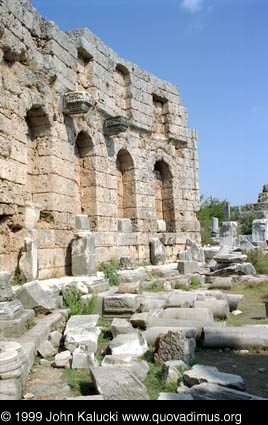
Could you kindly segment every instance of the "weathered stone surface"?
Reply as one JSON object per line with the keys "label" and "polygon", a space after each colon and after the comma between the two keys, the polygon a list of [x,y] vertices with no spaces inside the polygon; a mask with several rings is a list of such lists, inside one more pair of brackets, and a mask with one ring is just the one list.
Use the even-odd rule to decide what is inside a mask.
{"label": "weathered stone surface", "polygon": [[[197,132],[187,127],[187,111],[183,106],[176,86],[163,81],[120,57],[86,28],[63,33],[54,22],[48,22],[40,16],[28,0],[1,1],[0,29],[1,39],[1,57],[5,65],[1,71],[0,156],[1,217],[0,232],[5,250],[0,251],[0,263],[5,270],[13,271],[25,237],[31,232],[38,245],[40,279],[61,276],[71,272],[71,242],[75,235],[75,216],[82,213],[89,216],[90,226],[96,237],[96,262],[108,261],[114,256],[130,255],[134,263],[150,261],[149,240],[157,235],[157,221],[166,221],[166,232],[161,235],[168,261],[176,261],[177,254],[184,246],[187,238],[200,243],[200,226],[195,214],[199,206]],[[134,234],[117,233],[117,219],[131,219]],[[160,144],[163,151],[163,156],[159,149]]]}
{"label": "weathered stone surface", "polygon": [[198,385],[194,385],[191,389],[190,392],[195,400],[267,400],[250,394],[245,392],[239,391],[229,388],[224,387],[220,385],[217,385],[209,383],[202,383]]}
{"label": "weathered stone surface", "polygon": [[58,368],[70,368],[71,366],[72,356],[71,352],[67,350],[60,353],[56,354],[55,359],[55,366]]}
{"label": "weathered stone surface", "polygon": [[81,232],[85,231],[86,232],[90,232],[90,228],[89,219],[87,215],[83,214],[77,214],[75,217],[75,226],[76,232]]}
{"label": "weathered stone surface", "polygon": [[195,356],[195,349],[196,345],[195,340],[194,329],[191,333],[189,330],[185,331],[184,329],[178,329],[175,331],[170,331],[166,334],[159,336],[155,344],[154,359],[163,363],[170,360],[182,360],[186,362],[193,361]]}
{"label": "weathered stone surface", "polygon": [[163,220],[158,220],[156,221],[157,225],[157,232],[159,233],[166,232],[166,222]]}
{"label": "weathered stone surface", "polygon": [[39,353],[43,358],[50,357],[54,356],[58,351],[48,340],[43,342],[39,345],[38,350]]}
{"label": "weathered stone surface", "polygon": [[142,292],[142,286],[141,282],[127,282],[123,283],[120,283],[118,289],[118,293],[121,294],[128,294],[126,293],[133,294],[141,294]]}
{"label": "weathered stone surface", "polygon": [[72,316],[68,322],[64,334],[65,339],[64,344],[66,349],[73,353],[76,348],[82,346],[86,347],[86,351],[96,353],[98,346],[98,337],[101,332],[100,328],[96,327],[96,323],[98,319],[99,315],[86,315],[84,316]]}
{"label": "weathered stone surface", "polygon": [[267,328],[260,327],[256,326],[227,327],[223,328],[213,327],[208,326],[204,328],[204,334],[202,340],[202,344],[207,347],[229,348],[240,349],[257,348],[261,348],[268,349],[268,332]]}
{"label": "weathered stone surface", "polygon": [[0,352],[0,400],[18,400],[22,397],[23,381],[23,368],[22,361],[18,352],[14,349],[8,349],[6,350],[2,348]]}
{"label": "weathered stone surface", "polygon": [[119,134],[119,133],[127,131],[127,130],[129,126],[128,120],[126,117],[122,116],[116,116],[118,117],[107,118],[104,123],[104,134],[108,136]]}
{"label": "weathered stone surface", "polygon": [[194,307],[195,301],[197,300],[197,296],[198,295],[189,293],[190,294],[176,293],[175,294],[171,294],[168,298],[166,302],[166,307],[174,307],[178,308],[180,307],[185,308],[189,308]]}
{"label": "weathered stone surface", "polygon": [[77,234],[76,238],[72,243],[72,272],[73,276],[89,276],[96,275],[96,265],[95,242],[95,238],[89,234],[85,234],[82,232]]}
{"label": "weathered stone surface", "polygon": [[93,382],[98,393],[103,396],[105,400],[149,400],[146,388],[134,375],[121,368],[114,366],[106,366],[104,367],[99,367],[91,368],[90,370]]}
{"label": "weathered stone surface", "polygon": [[127,219],[123,218],[125,219],[118,219],[118,232],[127,233],[131,233],[132,231],[132,227],[131,220],[129,219]]}
{"label": "weathered stone surface", "polygon": [[245,390],[245,385],[243,379],[238,375],[220,372],[215,366],[194,365],[191,370],[188,370],[183,373],[183,382],[190,387],[200,384],[205,382],[230,388],[242,391]]}
{"label": "weathered stone surface", "polygon": [[10,274],[11,273],[2,271],[1,273],[0,271],[0,303],[14,300],[15,296],[15,295],[13,292],[10,282]]}
{"label": "weathered stone surface", "polygon": [[38,253],[36,244],[33,240],[29,238],[25,238],[24,243],[23,253],[19,261],[19,267],[20,271],[24,276],[26,280],[26,282],[31,282],[37,279],[38,279]]}
{"label": "weathered stone surface", "polygon": [[229,277],[224,278],[218,277],[214,279],[212,285],[213,288],[224,289],[231,289],[232,287],[232,283],[233,281],[231,277],[227,278]]}
{"label": "weathered stone surface", "polygon": [[213,313],[214,319],[226,320],[228,318],[230,310],[229,308],[229,304],[227,300],[222,300],[212,299],[210,300],[200,301],[196,301],[195,304],[195,308],[207,308]]}
{"label": "weathered stone surface", "polygon": [[61,333],[57,331],[54,331],[49,334],[48,340],[53,347],[58,351],[62,338],[62,333]]}
{"label": "weathered stone surface", "polygon": [[246,260],[247,259],[247,255],[243,255],[242,253],[236,252],[238,253],[226,254],[217,254],[214,258],[214,260],[218,263],[229,264],[236,263],[240,263]]}
{"label": "weathered stone surface", "polygon": [[98,362],[95,357],[95,354],[91,352],[88,352],[86,347],[82,346],[79,346],[74,350],[72,360],[72,369],[88,369],[92,367],[98,366]]}
{"label": "weathered stone surface", "polygon": [[128,334],[120,334],[110,342],[109,347],[111,351],[112,355],[127,354],[127,355],[140,356],[144,354],[148,350],[148,346],[146,341],[141,334],[133,333]]}
{"label": "weathered stone surface", "polygon": [[104,313],[109,314],[132,314],[138,310],[140,303],[140,302],[137,297],[137,295],[131,294],[117,294],[119,295],[106,296],[104,299]]}
{"label": "weathered stone surface", "polygon": [[257,220],[253,220],[252,227],[252,241],[254,242],[267,241],[268,239],[268,220],[266,219],[255,219]]}
{"label": "weathered stone surface", "polygon": [[125,257],[121,257],[119,263],[119,270],[131,270],[135,269],[135,266],[132,264],[131,257],[127,256]]}
{"label": "weathered stone surface", "polygon": [[192,261],[178,261],[177,267],[179,273],[184,275],[189,273],[192,274],[198,272],[200,267],[198,262]]}
{"label": "weathered stone surface", "polygon": [[131,323],[125,319],[115,318],[114,318],[111,325],[111,331],[114,339],[117,335],[124,334],[135,333],[136,331],[133,327]]}
{"label": "weathered stone surface", "polygon": [[153,238],[150,242],[150,256],[151,262],[153,265],[164,264],[165,262],[165,250],[166,252],[164,245],[161,243],[159,238]]}
{"label": "weathered stone surface", "polygon": [[194,242],[187,238],[185,251],[183,251],[179,253],[179,257],[180,261],[188,261],[201,262],[201,263],[205,262],[205,256],[203,248],[195,242]]}
{"label": "weathered stone surface", "polygon": [[164,393],[159,393],[157,400],[175,400],[173,401],[182,400],[180,401],[189,400],[194,400],[193,396],[190,394],[182,394],[170,393],[162,392]]}
{"label": "weathered stone surface", "polygon": [[255,275],[256,271],[254,267],[251,263],[243,263],[241,264],[237,264],[219,269],[211,273],[211,276],[217,276],[228,277],[232,275],[240,275],[238,276],[247,275]]}
{"label": "weathered stone surface", "polygon": [[121,354],[117,354],[119,355],[106,355],[103,360],[102,362],[102,366],[104,367],[113,365],[121,368],[136,376],[136,377],[142,381],[146,379],[149,369],[149,367],[146,361],[138,359],[138,358],[131,355]]}
{"label": "weathered stone surface", "polygon": [[237,237],[237,223],[233,221],[224,221],[222,224],[220,231],[220,242],[222,246],[224,246],[233,247],[235,238]]}
{"label": "weathered stone surface", "polygon": [[54,300],[48,296],[47,292],[43,290],[41,286],[37,280],[32,282],[28,282],[25,284],[16,292],[17,298],[21,303],[25,309],[34,309],[46,311],[50,311],[56,308],[56,305]]}
{"label": "weathered stone surface", "polygon": [[207,308],[167,308],[160,316],[160,317],[173,319],[190,320],[199,320],[205,322],[212,322],[214,321],[213,317],[213,313]]}
{"label": "weathered stone surface", "polygon": [[64,98],[63,113],[67,115],[69,115],[86,114],[90,109],[93,105],[91,96],[86,92],[81,92],[83,91],[77,92],[79,91],[75,92],[71,92],[65,93]]}

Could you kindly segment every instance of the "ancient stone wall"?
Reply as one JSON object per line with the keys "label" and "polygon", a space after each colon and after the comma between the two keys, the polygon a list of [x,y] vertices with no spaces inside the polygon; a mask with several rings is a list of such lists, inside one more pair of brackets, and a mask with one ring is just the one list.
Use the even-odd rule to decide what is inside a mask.
{"label": "ancient stone wall", "polygon": [[[30,0],[0,0],[0,249],[0,269],[13,271],[18,263],[18,258],[26,237],[32,237],[38,245],[39,278],[57,277],[70,272],[70,244],[74,236],[74,215],[83,213],[89,216],[91,229],[95,236],[97,261],[105,261],[113,257],[130,255],[134,261],[149,261],[149,242],[152,237],[159,237],[166,246],[167,261],[174,261],[179,250],[183,249],[187,238],[199,241],[199,224],[194,213],[199,209],[197,133],[187,127],[187,110],[182,106],[177,87],[150,74],[136,65],[121,58],[86,28],[63,33],[54,22],[44,20],[32,6]],[[118,219],[130,218],[133,232],[118,232]],[[167,222],[167,232],[158,234],[157,221],[160,217]],[[105,121],[114,117],[124,117],[110,122]]]}

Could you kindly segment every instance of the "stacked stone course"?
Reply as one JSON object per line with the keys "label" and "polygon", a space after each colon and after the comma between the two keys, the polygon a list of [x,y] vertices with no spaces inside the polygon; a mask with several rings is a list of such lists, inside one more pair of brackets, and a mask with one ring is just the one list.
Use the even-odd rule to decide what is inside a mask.
{"label": "stacked stone course", "polygon": [[[153,238],[158,236],[165,245],[167,261],[175,261],[187,238],[200,242],[199,224],[194,213],[199,209],[197,133],[187,127],[187,110],[182,106],[177,87],[150,74],[132,63],[121,58],[86,28],[62,33],[54,22],[44,20],[33,7],[30,0],[0,0],[0,259],[0,269],[14,271],[26,237],[33,239],[38,248],[39,279],[58,277],[71,272],[71,242],[74,238],[76,213],[88,215],[92,233],[96,241],[96,262],[109,260],[113,257],[130,256],[134,262],[150,260],[149,242]],[[131,232],[118,231],[118,219],[130,219]],[[158,220],[166,221],[166,231],[159,233]],[[112,124],[112,133],[105,131]],[[119,117],[111,123],[107,121]]]}

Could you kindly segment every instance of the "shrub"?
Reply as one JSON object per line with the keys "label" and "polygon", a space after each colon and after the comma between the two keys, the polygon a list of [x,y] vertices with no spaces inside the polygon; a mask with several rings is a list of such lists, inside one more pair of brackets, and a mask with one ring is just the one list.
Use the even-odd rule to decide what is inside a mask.
{"label": "shrub", "polygon": [[253,220],[257,219],[258,217],[256,214],[252,213],[248,213],[246,214],[240,215],[237,217],[238,225],[238,229],[240,234],[244,235],[248,235],[252,233],[252,226]]}
{"label": "shrub", "polygon": [[252,263],[252,264],[255,268],[257,273],[260,274],[268,274],[268,253],[264,253],[263,251],[259,250],[254,250],[250,251],[244,252],[246,253],[248,262]]}
{"label": "shrub", "polygon": [[119,280],[117,275],[117,271],[119,266],[118,261],[114,258],[107,263],[102,262],[99,266],[99,270],[103,272],[105,276],[105,278],[109,280],[110,285],[115,286],[119,285]]}
{"label": "shrub", "polygon": [[195,288],[199,287],[200,285],[200,277],[196,276],[192,276],[191,279],[191,286]]}
{"label": "shrub", "polygon": [[70,290],[65,292],[63,296],[65,306],[67,306],[68,307],[70,311],[69,316],[76,315],[89,315],[93,313],[95,309],[97,301],[97,296],[93,294],[91,300],[88,300],[81,308],[81,302],[80,304],[81,297],[81,293],[74,288]]}
{"label": "shrub", "polygon": [[20,271],[18,266],[17,266],[11,276],[11,285],[15,286],[18,285],[22,285],[27,282],[24,276]]}

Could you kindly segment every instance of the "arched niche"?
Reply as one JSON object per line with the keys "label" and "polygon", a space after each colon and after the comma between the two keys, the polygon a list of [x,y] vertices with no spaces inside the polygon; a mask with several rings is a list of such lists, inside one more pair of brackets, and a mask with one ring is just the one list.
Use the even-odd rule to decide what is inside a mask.
{"label": "arched niche", "polygon": [[51,136],[51,125],[47,114],[41,106],[34,106],[26,113],[25,119],[27,126],[27,135],[28,139],[27,146],[27,168],[26,201],[31,202],[35,202],[34,195],[47,192],[48,191],[45,177],[47,174],[44,166],[40,167],[40,149],[48,148],[50,136]]}
{"label": "arched niche", "polygon": [[75,204],[74,209],[76,214],[87,214],[91,219],[91,229],[93,230],[95,226],[95,222],[94,218],[96,215],[96,182],[94,168],[94,148],[92,140],[86,131],[81,131],[77,136],[74,149],[75,157],[74,182],[75,182],[74,198]]}
{"label": "arched niche", "polygon": [[154,170],[155,192],[155,198],[156,220],[163,220],[166,222],[166,226],[167,232],[173,232],[175,227],[174,201],[173,196],[173,181],[171,173],[168,164],[164,160],[160,160],[155,163]]}
{"label": "arched niche", "polygon": [[136,218],[135,185],[135,181],[134,164],[131,156],[126,149],[121,149],[118,153],[116,162],[117,178],[117,219],[127,218],[132,220]]}
{"label": "arched niche", "polygon": [[130,80],[129,71],[122,65],[118,64],[115,69],[114,74],[114,95],[115,103],[116,107],[120,110],[120,114],[124,116],[128,117],[130,105],[130,96],[129,92]]}

